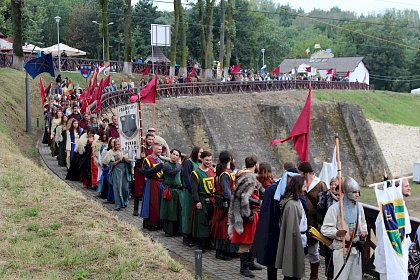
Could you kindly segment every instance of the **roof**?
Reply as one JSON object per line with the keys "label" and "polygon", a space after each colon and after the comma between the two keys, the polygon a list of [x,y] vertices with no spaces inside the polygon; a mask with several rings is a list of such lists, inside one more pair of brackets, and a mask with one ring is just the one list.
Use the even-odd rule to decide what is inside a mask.
{"label": "roof", "polygon": [[154,45],[153,50],[153,58],[152,55],[148,56],[144,62],[146,63],[150,62],[157,63],[157,62],[164,63],[170,63],[170,61],[163,53],[160,49],[159,47],[155,47]]}
{"label": "roof", "polygon": [[[85,56],[86,54],[87,53],[83,51],[75,48],[73,48],[65,44],[61,43],[60,43],[59,47],[60,53],[61,53],[65,52],[67,56]],[[42,50],[46,53],[52,53],[53,56],[58,56],[58,44],[55,44],[55,45],[45,48]]]}
{"label": "roof", "polygon": [[348,71],[353,71],[358,66],[360,62],[363,62],[368,70],[371,70],[370,66],[367,63],[364,57],[334,57],[332,58],[314,58],[292,59],[286,59],[280,64],[280,68],[282,73],[289,73],[292,69],[297,67],[302,64],[307,64],[319,70],[323,70],[334,69],[339,73],[344,73]]}

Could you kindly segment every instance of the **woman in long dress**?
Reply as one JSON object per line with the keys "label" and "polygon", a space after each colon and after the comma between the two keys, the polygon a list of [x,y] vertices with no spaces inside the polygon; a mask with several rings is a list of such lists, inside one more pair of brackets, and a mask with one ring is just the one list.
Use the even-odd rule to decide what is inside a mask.
{"label": "woman in long dress", "polygon": [[64,114],[61,119],[61,122],[59,126],[57,126],[55,136],[55,141],[57,145],[58,149],[57,158],[59,166],[63,166],[62,167],[66,166],[66,147],[67,131],[67,127],[68,117]]}
{"label": "woman in long dress", "polygon": [[[102,191],[103,185],[103,177],[102,156],[107,147],[109,138],[107,133],[103,131],[99,133],[99,139],[98,139],[94,141],[92,147],[93,151],[92,158],[92,182],[94,186],[97,185],[98,187],[97,191],[100,197],[100,195]],[[96,174],[96,180],[95,177],[95,172]],[[95,171],[96,168],[96,173]]]}
{"label": "woman in long dress", "polygon": [[129,186],[131,179],[131,171],[130,162],[127,155],[123,154],[121,148],[121,144],[119,139],[115,139],[115,146],[113,150],[107,152],[106,156],[103,160],[103,163],[109,165],[110,173],[110,181],[113,187],[115,202],[114,210],[118,211],[128,206]]}
{"label": "woman in long dress", "polygon": [[51,140],[51,147],[50,145],[52,157],[54,157],[58,155],[58,147],[55,140],[56,130],[59,125],[60,125],[62,116],[63,115],[61,109],[59,109],[55,114],[51,122],[51,128],[50,126],[51,132],[51,136],[50,134]]}

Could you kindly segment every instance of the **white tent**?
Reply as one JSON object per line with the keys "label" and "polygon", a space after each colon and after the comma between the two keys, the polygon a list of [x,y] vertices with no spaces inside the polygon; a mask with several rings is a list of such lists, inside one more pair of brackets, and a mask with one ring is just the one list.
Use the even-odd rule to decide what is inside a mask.
{"label": "white tent", "polygon": [[420,88],[415,89],[411,90],[411,93],[414,94],[420,94]]}
{"label": "white tent", "polygon": [[43,49],[35,45],[31,44],[27,44],[27,45],[22,46],[23,52],[26,53],[31,53],[33,51],[35,53],[41,51],[43,51]]}
{"label": "white tent", "polygon": [[[86,52],[71,47],[65,44],[61,43],[60,42],[59,50],[60,48],[60,52],[62,55],[64,51],[67,56],[85,56],[86,54]],[[56,44],[54,45],[43,49],[43,50],[46,54],[48,53],[52,53],[53,56],[58,56],[58,44]]]}
{"label": "white tent", "polygon": [[0,37],[0,50],[12,50],[13,48],[13,44],[8,41],[4,39],[1,39]]}

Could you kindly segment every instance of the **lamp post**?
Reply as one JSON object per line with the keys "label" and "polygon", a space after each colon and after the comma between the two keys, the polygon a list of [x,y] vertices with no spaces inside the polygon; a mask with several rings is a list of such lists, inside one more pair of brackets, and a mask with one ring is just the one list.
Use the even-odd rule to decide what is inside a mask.
{"label": "lamp post", "polygon": [[[103,60],[105,63],[105,41],[104,36],[105,38],[104,29],[103,27],[102,29],[102,37],[103,41],[102,39],[103,43],[102,41],[103,49]],[[92,23],[97,24],[99,27],[100,25],[100,23],[99,23],[95,20],[96,21],[92,21]],[[108,25],[113,25],[114,23],[115,22],[110,22],[106,25],[110,26]],[[109,52],[109,47],[108,49],[108,54]]]}
{"label": "lamp post", "polygon": [[59,29],[59,24],[61,17],[57,16],[54,19],[56,20],[57,26],[57,34],[58,50],[58,63],[59,61],[58,69],[60,73],[61,71],[61,59],[60,46]]}
{"label": "lamp post", "polygon": [[261,49],[262,54],[262,58],[263,66],[263,68],[265,64],[264,57],[265,49],[263,49],[265,48]]}

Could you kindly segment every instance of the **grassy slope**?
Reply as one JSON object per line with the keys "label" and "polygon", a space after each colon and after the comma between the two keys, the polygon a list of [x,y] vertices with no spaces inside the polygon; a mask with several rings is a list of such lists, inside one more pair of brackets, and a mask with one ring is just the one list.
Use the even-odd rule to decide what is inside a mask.
{"label": "grassy slope", "polygon": [[318,99],[322,101],[349,101],[357,104],[362,107],[366,117],[373,120],[383,122],[413,126],[420,126],[420,96],[406,93],[398,93],[379,91],[320,91],[316,90],[315,94]]}
{"label": "grassy slope", "polygon": [[[35,143],[40,134],[26,135],[24,116],[24,74],[8,69],[0,69],[0,194],[0,271],[0,279],[130,279],[134,278],[145,279],[192,279],[191,275],[178,263],[173,260],[162,246],[153,242],[132,226],[122,222],[98,204],[87,199],[82,195],[48,173],[34,161],[36,157]],[[41,113],[37,84],[31,82],[32,112],[36,115]]]}

